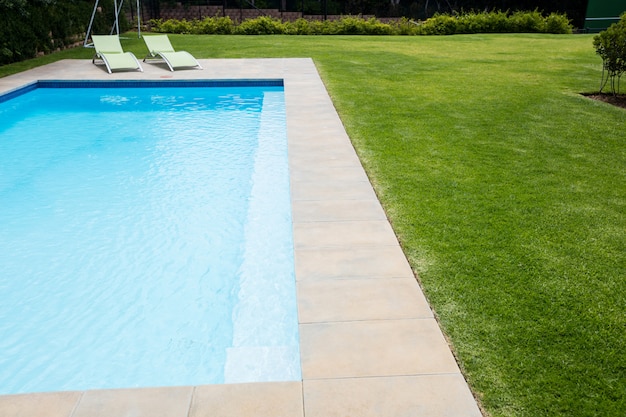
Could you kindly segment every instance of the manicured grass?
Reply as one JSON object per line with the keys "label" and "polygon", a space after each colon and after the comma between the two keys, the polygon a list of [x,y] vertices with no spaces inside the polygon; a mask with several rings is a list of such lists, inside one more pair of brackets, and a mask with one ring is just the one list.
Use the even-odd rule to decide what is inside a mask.
{"label": "manicured grass", "polygon": [[[197,36],[171,35],[174,46],[200,57],[312,57],[316,64],[409,259],[450,341],[469,383],[487,412],[493,416],[622,416],[626,407],[626,111],[583,98],[578,93],[596,91],[600,80],[600,60],[594,54],[590,35],[478,35],[439,37],[375,37]],[[146,50],[142,41],[130,38],[122,44],[142,57]],[[91,50],[61,52],[61,57],[91,57]],[[0,76],[16,70],[12,66],[0,67]],[[43,59],[18,66],[38,65]]]}

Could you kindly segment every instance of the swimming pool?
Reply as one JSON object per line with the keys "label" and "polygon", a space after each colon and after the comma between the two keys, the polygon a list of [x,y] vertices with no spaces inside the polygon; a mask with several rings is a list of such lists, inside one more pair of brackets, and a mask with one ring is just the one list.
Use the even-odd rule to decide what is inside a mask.
{"label": "swimming pool", "polygon": [[4,97],[0,113],[0,249],[0,393],[206,384],[210,383],[300,380],[300,376],[283,90],[280,82],[189,82],[43,83]]}

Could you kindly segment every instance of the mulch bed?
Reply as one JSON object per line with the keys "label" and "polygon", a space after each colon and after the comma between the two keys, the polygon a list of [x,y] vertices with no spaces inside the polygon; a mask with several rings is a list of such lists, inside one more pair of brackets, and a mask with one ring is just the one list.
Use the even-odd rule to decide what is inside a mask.
{"label": "mulch bed", "polygon": [[595,100],[602,101],[622,108],[626,108],[626,94],[615,95],[608,93],[597,93],[593,94],[585,94],[585,96]]}

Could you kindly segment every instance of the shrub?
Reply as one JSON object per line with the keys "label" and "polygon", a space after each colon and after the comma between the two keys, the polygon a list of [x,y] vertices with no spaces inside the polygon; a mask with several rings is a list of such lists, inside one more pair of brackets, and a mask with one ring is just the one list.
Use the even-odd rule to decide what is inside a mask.
{"label": "shrub", "polygon": [[511,26],[511,32],[530,33],[545,33],[547,27],[545,18],[537,10],[530,12],[521,12],[519,11],[514,13],[510,16]]}
{"label": "shrub", "polygon": [[[0,65],[16,62],[31,58],[40,53],[45,53],[72,45],[84,36],[90,19],[93,6],[92,2],[83,1],[19,0],[0,0],[0,13],[2,20],[0,27]],[[92,33],[103,33],[109,30],[114,19],[114,6],[112,0],[102,0],[100,4],[102,12],[96,14],[92,27]],[[121,31],[127,30],[129,26],[122,12],[119,21]]]}
{"label": "shrub", "polygon": [[236,29],[235,33],[249,35],[263,35],[284,34],[288,32],[287,27],[281,20],[267,16],[262,16],[257,18],[244,20]]}
{"label": "shrub", "polygon": [[223,17],[208,17],[200,21],[192,21],[192,33],[197,34],[219,34],[223,35],[230,34],[234,33],[235,27],[234,23],[229,16]]}
{"label": "shrub", "polygon": [[371,35],[391,35],[395,34],[392,26],[388,24],[383,23],[372,17],[366,22],[365,26],[366,34]]}
{"label": "shrub", "polygon": [[566,15],[561,15],[553,13],[545,18],[538,10],[534,11],[519,11],[512,14],[502,11],[480,12],[463,12],[452,15],[438,14],[421,23],[416,32],[422,35],[446,35],[468,33],[557,33],[561,34],[572,33],[572,28]]}
{"label": "shrub", "polygon": [[362,35],[366,34],[364,19],[350,16],[343,16],[337,24],[338,29],[337,32],[338,34],[347,35]]}
{"label": "shrub", "polygon": [[511,17],[508,16],[507,12],[501,11],[490,11],[492,12],[477,13],[470,16],[474,22],[474,33],[501,33],[512,32],[511,23]]}
{"label": "shrub", "polygon": [[603,68],[600,89],[600,93],[610,80],[610,85],[611,91],[614,95],[619,93],[619,84],[621,77],[626,70],[626,14],[623,14],[619,22],[612,25],[607,29],[594,36],[593,43],[597,54],[601,56],[603,63]]}
{"label": "shrub", "polygon": [[343,16],[340,20],[332,23],[334,27],[333,33],[344,35],[388,35],[393,34],[391,26],[383,23],[374,18],[366,20],[361,17],[353,16]]}
{"label": "shrub", "polygon": [[449,35],[463,33],[545,32],[552,33],[571,33],[572,28],[566,15],[552,14],[545,18],[537,11],[508,13],[501,11],[489,12],[465,12],[453,15],[438,14],[423,22],[417,23],[404,18],[392,24],[383,23],[375,18],[365,19],[359,16],[344,16],[337,20],[308,20],[301,18],[293,22],[283,22],[278,19],[266,16],[246,20],[237,25],[228,17],[215,17],[189,21],[184,20],[151,20],[150,24],[153,31],[171,33],[264,35],[279,34],[302,35]]}
{"label": "shrub", "polygon": [[572,34],[573,27],[570,22],[566,15],[554,13],[552,13],[546,17],[546,32],[554,34]]}
{"label": "shrub", "polygon": [[420,34],[425,35],[449,35],[457,33],[457,20],[456,18],[446,14],[437,14],[431,18],[427,19],[420,27]]}
{"label": "shrub", "polygon": [[180,20],[174,19],[169,19],[165,21],[161,21],[160,19],[150,21],[151,26],[153,31],[158,32],[170,33],[183,34],[187,34],[195,32],[193,28],[195,26],[193,21],[188,21],[185,19]]}
{"label": "shrub", "polygon": [[313,20],[308,22],[311,29],[311,34],[322,35],[333,35],[338,34],[337,29],[339,28],[335,22],[328,20]]}
{"label": "shrub", "polygon": [[312,34],[311,26],[307,20],[299,17],[296,21],[289,25],[288,33],[296,35],[308,35]]}
{"label": "shrub", "polygon": [[393,34],[398,35],[413,35],[417,34],[418,30],[419,24],[407,18],[404,17],[399,20],[391,23],[389,25],[391,28]]}

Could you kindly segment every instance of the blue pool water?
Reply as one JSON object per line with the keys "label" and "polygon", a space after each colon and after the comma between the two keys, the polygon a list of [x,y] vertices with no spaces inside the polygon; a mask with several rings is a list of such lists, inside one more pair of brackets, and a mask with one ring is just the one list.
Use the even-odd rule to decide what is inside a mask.
{"label": "blue pool water", "polygon": [[130,85],[117,89],[108,84],[95,88],[38,88],[0,103],[0,394],[66,390],[294,380],[301,380],[299,355],[283,87],[181,87],[174,83],[166,87]]}

